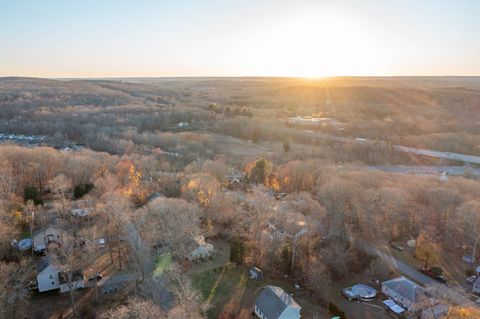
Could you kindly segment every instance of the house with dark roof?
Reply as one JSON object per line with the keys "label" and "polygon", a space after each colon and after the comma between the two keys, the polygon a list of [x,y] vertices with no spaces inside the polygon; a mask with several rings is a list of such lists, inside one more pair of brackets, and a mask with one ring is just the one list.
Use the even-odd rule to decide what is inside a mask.
{"label": "house with dark roof", "polygon": [[425,290],[409,279],[403,276],[395,278],[382,283],[382,293],[389,297],[402,306],[406,310],[413,313],[421,310],[422,306],[424,302],[428,297],[428,296]]}
{"label": "house with dark roof", "polygon": [[297,319],[301,318],[300,311],[301,313],[301,306],[293,299],[291,295],[287,294],[282,288],[274,286],[266,286],[255,300],[254,312],[258,318],[265,319]]}

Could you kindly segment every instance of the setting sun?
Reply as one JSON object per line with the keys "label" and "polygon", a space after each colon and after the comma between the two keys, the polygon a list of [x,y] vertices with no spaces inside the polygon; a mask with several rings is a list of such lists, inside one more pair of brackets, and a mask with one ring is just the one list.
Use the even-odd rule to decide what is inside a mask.
{"label": "setting sun", "polygon": [[[259,50],[255,52],[255,58],[248,55],[245,59],[247,63],[252,63],[257,68],[267,74],[282,76],[305,77],[320,77],[336,75],[378,75],[385,71],[386,57],[382,53],[382,49],[376,45],[372,37],[372,33],[364,26],[345,16],[326,13],[310,13],[302,12],[289,17],[282,17],[282,20],[273,22],[270,26],[258,32],[251,44]],[[262,62],[257,65],[255,59]]]}
{"label": "setting sun", "polygon": [[323,318],[378,319],[407,318],[480,319],[480,269],[480,40],[479,0],[193,0],[171,1],[164,0],[0,1],[0,318],[199,319],[282,319]]}

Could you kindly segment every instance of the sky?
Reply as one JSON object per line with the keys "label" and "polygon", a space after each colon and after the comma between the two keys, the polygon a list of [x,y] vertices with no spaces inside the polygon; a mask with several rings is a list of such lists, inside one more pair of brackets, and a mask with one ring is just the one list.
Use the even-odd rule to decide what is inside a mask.
{"label": "sky", "polygon": [[0,76],[67,77],[136,77],[205,76],[291,76],[295,77],[439,75],[480,75],[480,1],[476,0],[219,0],[129,0],[86,0],[76,1],[54,0],[0,0]]}

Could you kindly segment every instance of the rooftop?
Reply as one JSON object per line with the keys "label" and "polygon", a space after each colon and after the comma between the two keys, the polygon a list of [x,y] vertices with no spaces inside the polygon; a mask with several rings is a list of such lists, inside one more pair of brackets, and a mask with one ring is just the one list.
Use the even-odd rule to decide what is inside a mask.
{"label": "rooftop", "polygon": [[280,287],[272,286],[266,286],[261,293],[257,298],[255,302],[258,308],[260,308],[267,318],[278,318],[283,312],[287,307],[301,308],[299,304],[288,294]]}
{"label": "rooftop", "polygon": [[419,286],[409,279],[403,276],[401,276],[384,282],[383,281],[383,285],[396,292],[408,300],[415,302],[419,301],[420,297],[424,295],[425,291]]}

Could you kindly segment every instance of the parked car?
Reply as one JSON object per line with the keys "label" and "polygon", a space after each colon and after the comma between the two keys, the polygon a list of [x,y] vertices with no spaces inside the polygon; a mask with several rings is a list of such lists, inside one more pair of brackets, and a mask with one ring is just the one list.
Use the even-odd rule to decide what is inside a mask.
{"label": "parked car", "polygon": [[103,274],[98,272],[96,274],[92,274],[88,279],[90,281],[94,281],[95,279],[95,277],[97,281],[101,280],[103,278]]}
{"label": "parked car", "polygon": [[443,275],[443,271],[441,268],[437,267],[433,267],[429,269],[423,268],[422,267],[421,272],[430,277],[440,282],[445,283],[447,282],[447,280],[445,276]]}
{"label": "parked car", "polygon": [[477,278],[477,277],[476,275],[472,275],[472,276],[467,277],[466,281],[471,284],[473,284]]}

